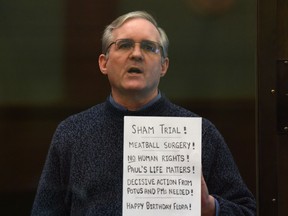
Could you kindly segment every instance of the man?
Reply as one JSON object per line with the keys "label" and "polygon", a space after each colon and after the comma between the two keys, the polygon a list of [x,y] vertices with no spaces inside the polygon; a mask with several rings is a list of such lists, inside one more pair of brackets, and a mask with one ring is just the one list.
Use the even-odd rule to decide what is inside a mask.
{"label": "man", "polygon": [[[164,31],[159,27],[154,19],[146,12],[136,11],[124,15],[118,18],[106,27],[102,38],[103,52],[99,57],[99,66],[102,73],[108,77],[111,87],[111,94],[106,101],[78,114],[72,116],[62,122],[58,127],[54,135],[39,185],[32,211],[32,215],[121,215],[122,211],[123,144],[123,122],[124,116],[170,116],[197,117],[197,115],[168,101],[159,91],[158,87],[160,79],[166,74],[169,64],[167,53],[168,47],[168,39]],[[229,150],[222,137],[214,126],[207,120],[203,118],[202,127],[202,167],[203,173],[201,187],[201,207],[202,215],[255,215],[256,207],[254,198],[243,182]]]}

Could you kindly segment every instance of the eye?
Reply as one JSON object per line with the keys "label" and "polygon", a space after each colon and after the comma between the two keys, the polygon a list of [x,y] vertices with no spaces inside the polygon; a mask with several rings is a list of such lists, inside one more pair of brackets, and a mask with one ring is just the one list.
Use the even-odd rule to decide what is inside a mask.
{"label": "eye", "polygon": [[158,48],[157,44],[150,41],[142,41],[141,46],[142,49],[146,51],[157,53],[158,52]]}
{"label": "eye", "polygon": [[127,50],[132,48],[134,46],[134,42],[130,40],[120,40],[116,42],[117,49],[123,50]]}

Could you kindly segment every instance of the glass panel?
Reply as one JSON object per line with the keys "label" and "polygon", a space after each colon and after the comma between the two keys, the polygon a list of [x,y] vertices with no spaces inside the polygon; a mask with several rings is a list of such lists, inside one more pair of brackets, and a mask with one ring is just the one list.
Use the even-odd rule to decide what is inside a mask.
{"label": "glass panel", "polygon": [[62,98],[62,80],[61,73],[63,61],[63,18],[64,18],[62,1],[46,1],[45,3],[36,0],[28,1],[22,1],[18,0],[16,4],[15,1],[1,1],[1,7],[0,18],[1,22],[0,45],[0,104],[33,104],[38,103],[45,104],[58,101]]}
{"label": "glass panel", "polygon": [[133,10],[145,10],[151,13],[165,30],[170,41],[169,53],[170,63],[170,67],[168,71],[167,78],[162,80],[160,87],[170,98],[177,99],[226,99],[255,98],[255,76],[256,22],[256,1],[246,0],[239,1],[233,0],[223,0],[219,1],[203,0],[160,1],[144,0],[130,1],[132,0],[121,0],[119,14]]}

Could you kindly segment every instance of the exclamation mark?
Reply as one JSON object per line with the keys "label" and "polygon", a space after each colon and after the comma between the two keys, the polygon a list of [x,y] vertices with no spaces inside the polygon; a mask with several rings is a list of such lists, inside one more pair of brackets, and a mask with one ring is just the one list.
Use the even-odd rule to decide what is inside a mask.
{"label": "exclamation mark", "polygon": [[187,134],[186,127],[185,125],[184,128],[184,134]]}
{"label": "exclamation mark", "polygon": [[195,142],[192,143],[193,150],[195,150]]}
{"label": "exclamation mark", "polygon": [[193,189],[191,189],[191,196],[193,196]]}
{"label": "exclamation mark", "polygon": [[187,155],[187,162],[189,162],[189,155]]}
{"label": "exclamation mark", "polygon": [[195,166],[192,166],[192,169],[194,175],[195,173]]}
{"label": "exclamation mark", "polygon": [[189,210],[193,209],[192,208],[191,202],[189,205]]}

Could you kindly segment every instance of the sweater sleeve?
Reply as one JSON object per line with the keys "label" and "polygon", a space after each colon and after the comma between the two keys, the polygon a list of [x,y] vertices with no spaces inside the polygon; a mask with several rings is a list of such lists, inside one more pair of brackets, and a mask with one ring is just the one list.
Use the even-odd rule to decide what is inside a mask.
{"label": "sweater sleeve", "polygon": [[38,187],[33,206],[31,215],[34,216],[39,215],[43,216],[48,215],[70,215],[66,211],[65,199],[67,199],[67,186],[64,182],[64,176],[61,171],[63,169],[63,165],[60,158],[61,153],[59,150],[59,145],[61,141],[60,136],[61,138],[61,132],[58,127],[59,130],[55,132],[46,160],[39,183]]}
{"label": "sweater sleeve", "polygon": [[245,184],[235,163],[231,153],[223,138],[216,128],[212,124],[208,124],[210,125],[204,129],[203,138],[203,157],[202,161],[203,167],[203,174],[210,194],[216,198],[219,204],[219,215],[224,216],[252,216],[256,215],[256,203],[254,197]]}

